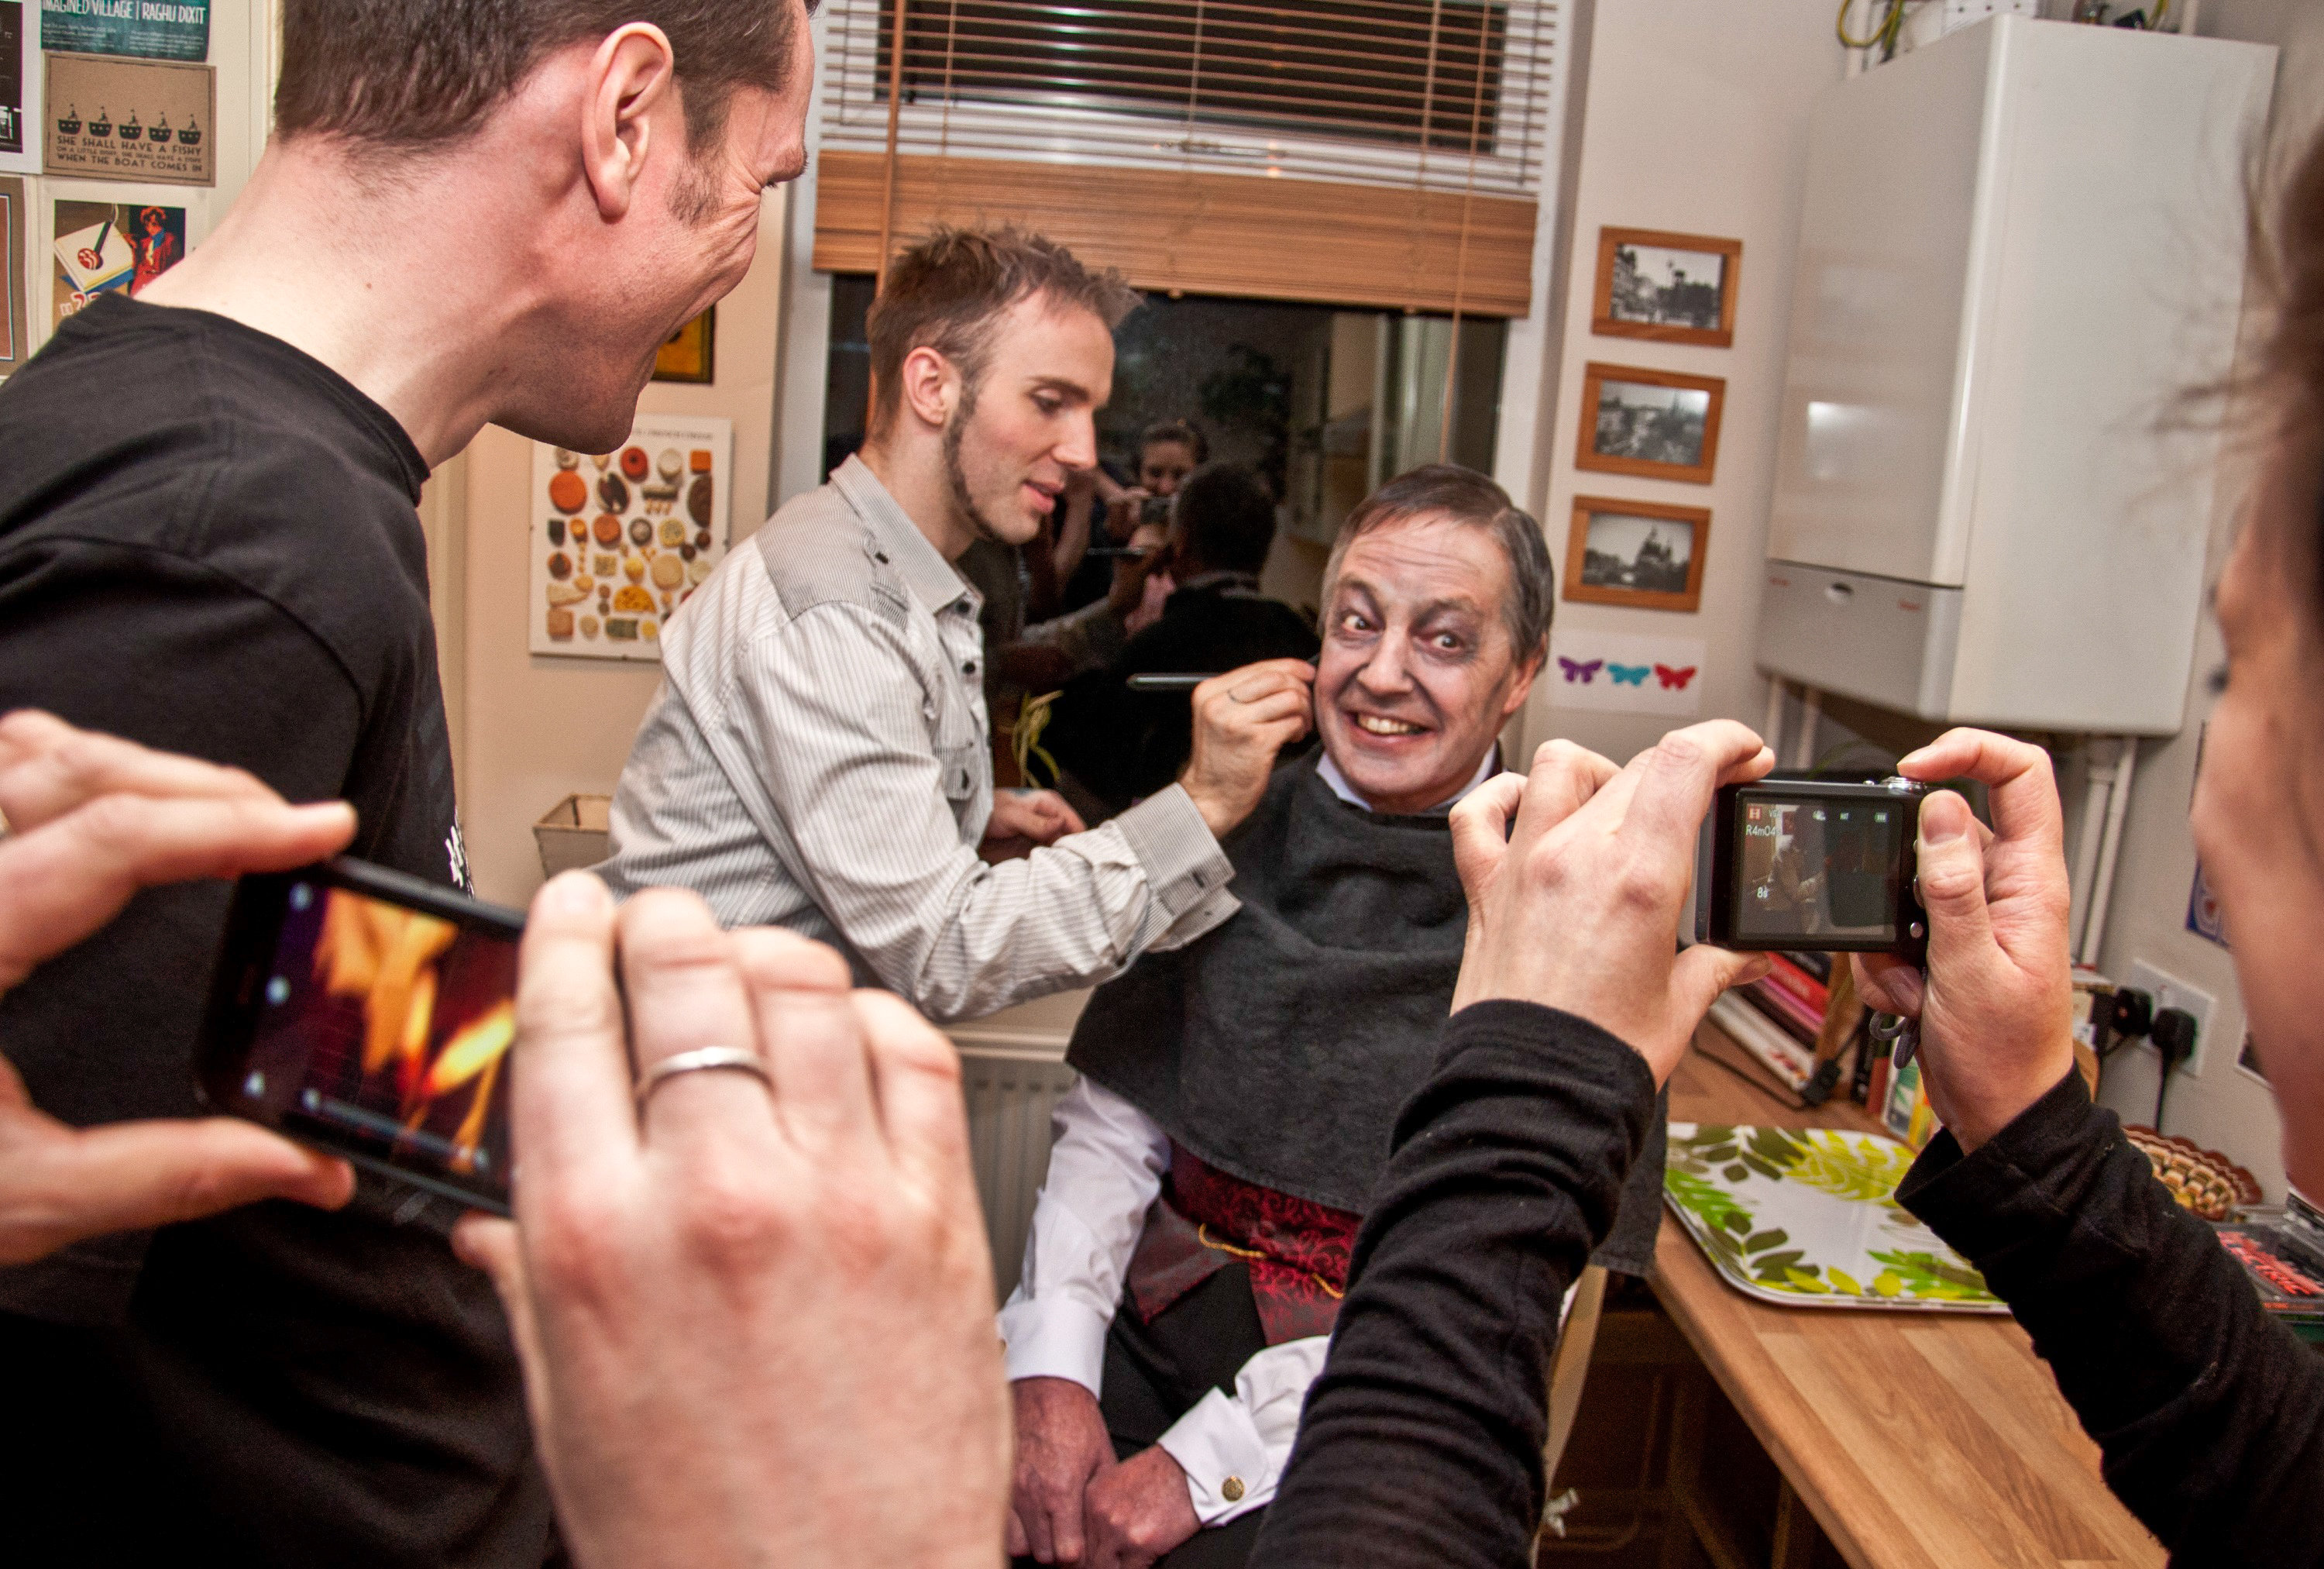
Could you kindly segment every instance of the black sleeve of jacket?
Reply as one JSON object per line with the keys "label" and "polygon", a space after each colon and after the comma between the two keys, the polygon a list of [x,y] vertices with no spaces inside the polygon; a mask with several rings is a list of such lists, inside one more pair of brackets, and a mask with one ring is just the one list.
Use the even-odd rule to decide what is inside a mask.
{"label": "black sleeve of jacket", "polygon": [[2025,1328],[2088,1431],[2101,1444],[2107,1483],[2172,1553],[2173,1564],[2324,1564],[2324,1361],[2269,1315],[2243,1272],[2206,1224],[2176,1204],[2111,1113],[2091,1104],[2079,1074],[2072,1074],[1972,1155],[1941,1132],[1899,1188],[1899,1200],[1979,1269]]}
{"label": "black sleeve of jacket", "polygon": [[1448,1021],[1435,1074],[1400,1113],[1392,1158],[1360,1230],[1326,1366],[1309,1391],[1293,1457],[1263,1525],[1251,1564],[1518,1569],[1529,1564],[1544,1501],[1545,1375],[1564,1293],[1610,1227],[1628,1169],[1646,1137],[1656,1093],[1646,1064],[1625,1044],[1580,1018],[1529,1004],[1499,1001],[1472,1005]]}

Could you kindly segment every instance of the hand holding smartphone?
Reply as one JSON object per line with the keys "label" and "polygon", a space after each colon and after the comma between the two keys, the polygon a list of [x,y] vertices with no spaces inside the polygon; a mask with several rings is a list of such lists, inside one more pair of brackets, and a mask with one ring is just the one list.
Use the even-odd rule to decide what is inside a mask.
{"label": "hand holding smartphone", "polygon": [[200,1091],[211,1106],[462,1203],[506,1215],[510,1201],[509,1078],[521,915],[385,869],[343,857],[315,867],[244,878],[237,887],[196,1060]]}

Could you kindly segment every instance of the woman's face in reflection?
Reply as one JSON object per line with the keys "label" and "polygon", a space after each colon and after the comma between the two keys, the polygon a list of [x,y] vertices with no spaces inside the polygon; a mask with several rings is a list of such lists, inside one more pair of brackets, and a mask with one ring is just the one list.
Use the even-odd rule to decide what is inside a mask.
{"label": "woman's face in reflection", "polygon": [[1167,497],[1175,494],[1179,486],[1196,466],[1193,449],[1186,442],[1172,439],[1149,442],[1141,452],[1138,485],[1151,494]]}
{"label": "woman's face in reflection", "polygon": [[2191,822],[2204,872],[2222,908],[2253,1040],[2283,1118],[2282,1148],[2290,1181],[2310,1198],[2324,1199],[2324,971],[2315,955],[2324,927],[2324,639],[2314,548],[2318,505],[2312,464],[2299,464],[2271,477],[2217,585],[2216,607],[2227,653],[2225,682],[2206,732]]}
{"label": "woman's face in reflection", "polygon": [[1327,752],[1354,790],[1378,811],[1409,814],[1436,807],[1469,783],[1508,717],[1524,700],[1539,661],[1517,662],[1502,614],[1511,588],[1511,568],[1493,533],[1437,514],[1382,525],[1350,543],[1327,593],[1326,623],[1316,681],[1317,720]]}

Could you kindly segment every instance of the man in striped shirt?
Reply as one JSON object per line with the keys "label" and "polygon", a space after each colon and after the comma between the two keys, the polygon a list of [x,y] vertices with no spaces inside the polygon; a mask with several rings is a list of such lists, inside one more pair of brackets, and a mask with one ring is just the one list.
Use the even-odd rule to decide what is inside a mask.
{"label": "man in striped shirt", "polygon": [[[1189,941],[1234,911],[1220,841],[1258,802],[1277,751],[1310,729],[1313,669],[1301,660],[1268,660],[1215,678],[1196,690],[1194,754],[1178,781],[1093,831],[1051,792],[994,795],[976,594],[953,565],[980,538],[1015,547],[1034,538],[1074,473],[1095,466],[1094,414],[1111,392],[1113,328],[1137,296],[1045,238],[945,230],[899,256],[868,320],[875,396],[867,445],[816,490],[792,500],[709,578],[664,632],[665,681],[645,719],[612,807],[612,856],[598,871],[619,897],[658,884],[694,888],[725,926],[780,924],[838,946],[863,983],[889,986],[938,1020],[975,1017],[1033,997],[1111,977],[1156,943]],[[1123,633],[1100,618],[1081,629],[1099,660]]]}

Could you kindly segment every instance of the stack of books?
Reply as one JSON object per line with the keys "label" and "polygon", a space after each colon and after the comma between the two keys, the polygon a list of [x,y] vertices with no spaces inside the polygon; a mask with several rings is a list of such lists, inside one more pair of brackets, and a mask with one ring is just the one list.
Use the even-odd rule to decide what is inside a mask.
{"label": "stack of books", "polygon": [[1794,952],[1770,954],[1771,974],[1746,988],[1747,1001],[1763,1015],[1812,1050],[1818,1042],[1830,1002],[1831,954]]}
{"label": "stack of books", "polygon": [[1713,1008],[1711,1018],[1785,1088],[1810,1104],[1820,1104],[1840,1083],[1840,1065],[1835,1060],[1848,1044],[1844,1039],[1826,1040],[1827,1029],[1844,1031],[1855,1029],[1856,1011],[1850,1005],[1838,1024],[1826,1024],[1832,1009],[1833,955],[1818,952],[1770,953],[1771,971],[1766,977],[1725,994]]}

